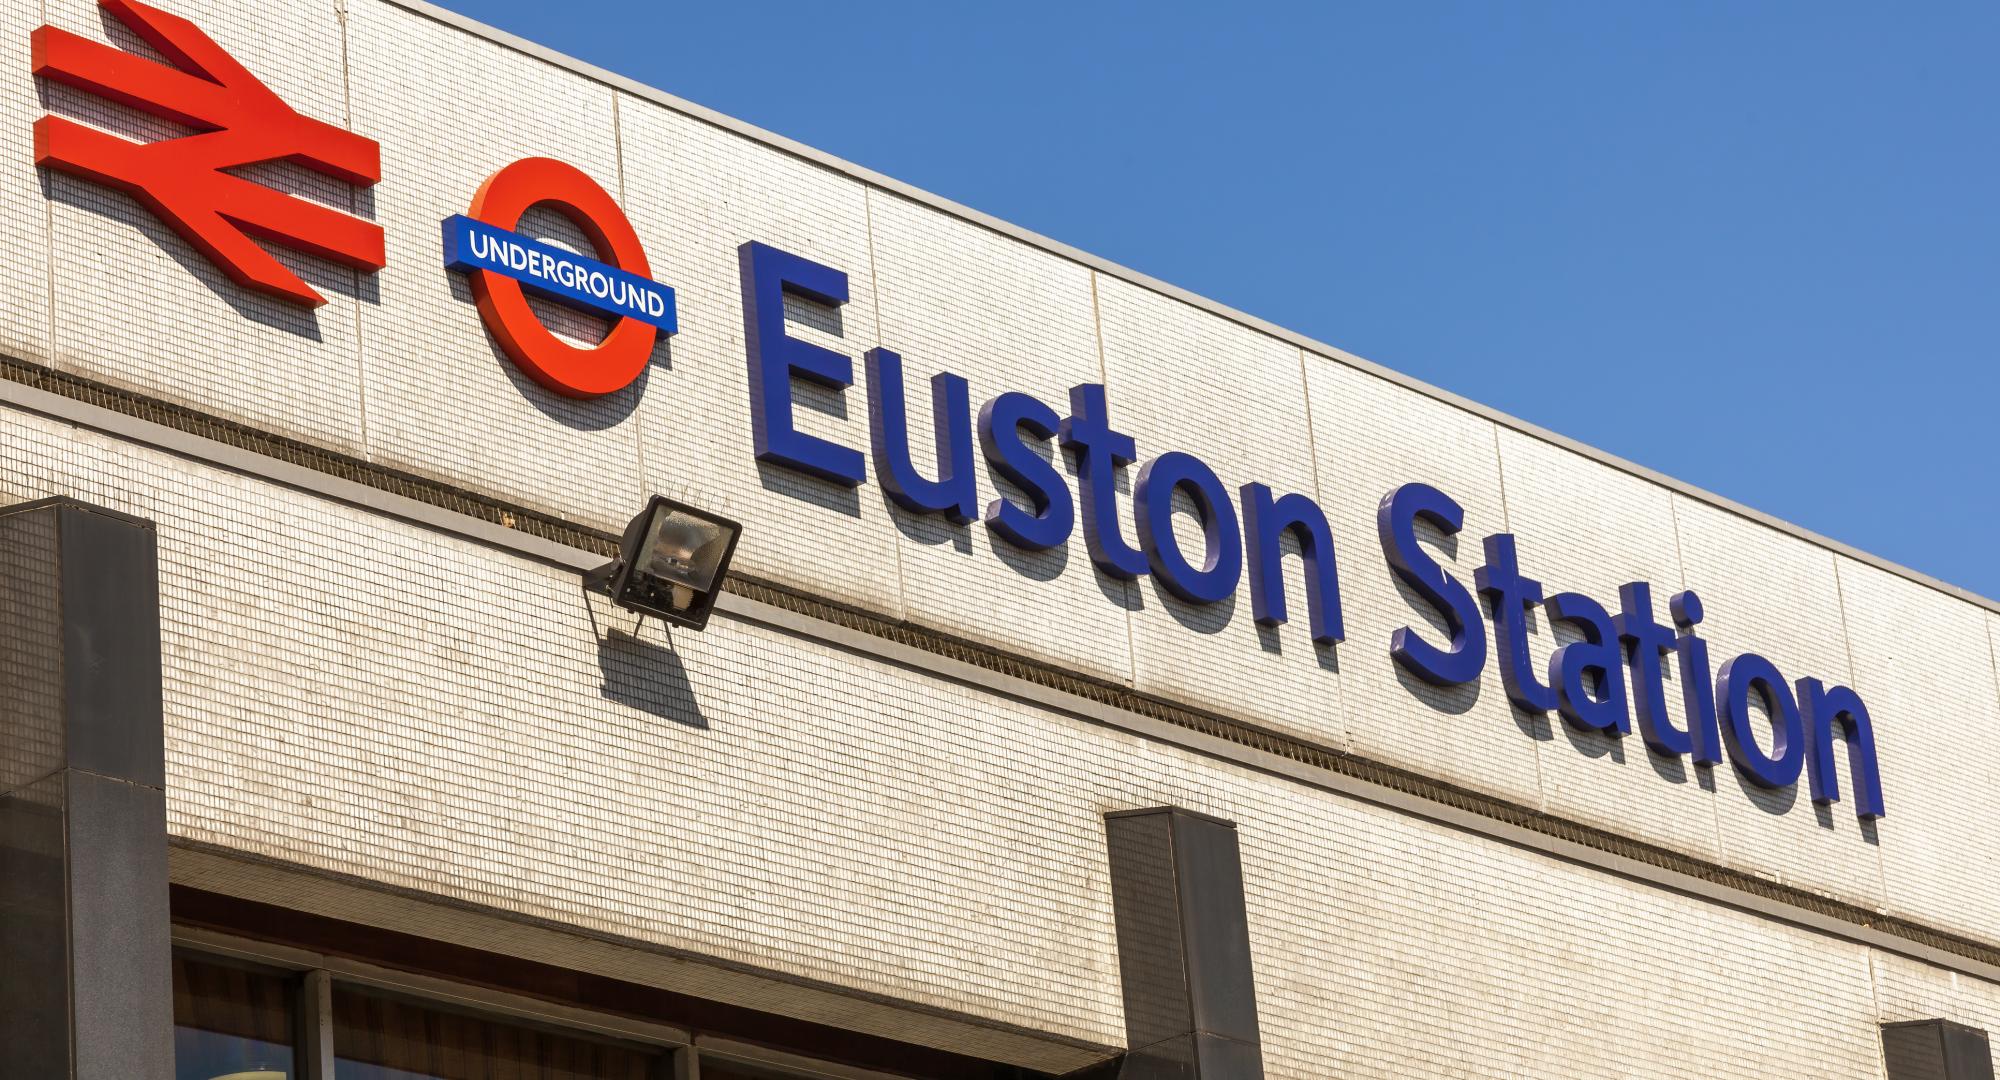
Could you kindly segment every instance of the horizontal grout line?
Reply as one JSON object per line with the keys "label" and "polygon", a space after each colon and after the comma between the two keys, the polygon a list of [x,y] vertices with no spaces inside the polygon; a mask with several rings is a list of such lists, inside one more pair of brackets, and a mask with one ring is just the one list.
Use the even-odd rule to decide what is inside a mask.
{"label": "horizontal grout line", "polygon": [[[2000,983],[2000,947],[1776,882],[1349,753],[1184,705],[967,640],[762,581],[732,575],[717,608],[724,614],[1321,788],[1541,853],[1756,913]],[[572,571],[589,570],[615,553],[616,540],[608,533],[498,500],[68,374],[0,357],[0,403],[439,531]]]}
{"label": "horizontal grout line", "polygon": [[514,35],[424,0],[382,0],[387,3],[702,122],[1059,257],[1186,304],[1300,348],[1323,359],[1339,363],[1696,500],[1999,614],[2000,602],[1894,562],[1507,413],[1279,325],[817,149]]}

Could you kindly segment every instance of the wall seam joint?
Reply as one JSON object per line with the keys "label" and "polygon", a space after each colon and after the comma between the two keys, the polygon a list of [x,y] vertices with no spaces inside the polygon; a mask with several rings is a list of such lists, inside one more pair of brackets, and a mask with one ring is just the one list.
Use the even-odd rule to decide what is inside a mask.
{"label": "wall seam joint", "polygon": [[[1138,660],[1132,603],[1136,582],[1120,581],[1124,602],[1120,605],[1122,618],[1126,632],[1127,654],[1127,686],[1137,687],[1139,683],[1137,674]],[[1099,272],[1094,268],[1089,268],[1093,330],[1097,356],[1097,372],[1100,383],[1108,388],[1108,367],[1106,358],[1099,291]],[[1064,455],[1064,449],[1058,445],[1054,451],[1058,458]]]}
{"label": "wall seam joint", "polygon": [[[1669,514],[1673,537],[1676,564],[1680,578],[1680,586],[1683,591],[1688,589],[1687,563],[1682,542],[1678,509],[1682,497],[1676,492],[1668,490]],[[1708,791],[1708,800],[1711,822],[1714,832],[1716,857],[1719,862],[1726,859],[1726,850],[1721,819],[1720,802],[1714,791]]]}
{"label": "wall seam joint", "polygon": [[[882,329],[882,316],[879,292],[879,279],[872,218],[872,186],[863,182],[864,237],[869,263],[870,285],[870,299],[875,329],[875,346],[886,347]],[[899,508],[885,502],[884,512],[890,517],[890,547],[897,575],[896,609],[899,618],[907,618],[910,601],[907,577],[902,556],[904,539],[902,530],[894,520]]]}

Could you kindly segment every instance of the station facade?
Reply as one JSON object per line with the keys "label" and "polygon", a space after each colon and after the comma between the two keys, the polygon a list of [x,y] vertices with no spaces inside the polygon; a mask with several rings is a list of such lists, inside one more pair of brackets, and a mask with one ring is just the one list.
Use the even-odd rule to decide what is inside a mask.
{"label": "station facade", "polygon": [[[46,0],[0,12],[0,541],[8,718],[0,742],[1,1077],[199,1080],[714,1078],[1943,1077],[1992,1077],[1985,1033],[2000,1025],[2000,606],[850,164],[411,0]],[[598,584],[632,518],[657,494],[741,526],[714,616],[700,631],[634,615]]]}

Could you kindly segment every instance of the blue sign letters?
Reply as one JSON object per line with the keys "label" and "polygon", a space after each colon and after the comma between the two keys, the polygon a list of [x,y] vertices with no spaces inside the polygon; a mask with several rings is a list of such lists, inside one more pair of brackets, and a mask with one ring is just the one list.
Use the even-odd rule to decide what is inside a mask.
{"label": "blue sign letters", "polygon": [[[1714,767],[1727,757],[1750,783],[1786,787],[1806,773],[1816,803],[1838,800],[1833,742],[1846,741],[1857,815],[1872,819],[1883,814],[1870,717],[1855,691],[1806,678],[1791,685],[1769,660],[1748,652],[1724,663],[1712,683],[1707,644],[1693,632],[1704,612],[1692,590],[1670,597],[1671,628],[1656,621],[1650,585],[1635,581],[1620,588],[1617,615],[1581,592],[1544,593],[1542,583],[1522,574],[1515,538],[1502,532],[1483,539],[1484,560],[1469,590],[1425,549],[1422,530],[1448,537],[1466,527],[1464,508],[1435,486],[1411,482],[1383,496],[1375,520],[1388,568],[1417,604],[1431,608],[1450,639],[1440,646],[1407,625],[1390,635],[1389,656],[1407,675],[1438,687],[1479,680],[1488,655],[1487,619],[1507,698],[1517,710],[1556,714],[1579,731],[1621,738],[1636,725],[1650,752]],[[1188,604],[1214,604],[1235,595],[1247,563],[1254,621],[1270,627],[1288,619],[1281,563],[1284,537],[1293,537],[1303,561],[1312,640],[1325,648],[1345,639],[1334,547],[1326,516],[1310,497],[1246,482],[1236,498],[1208,465],[1186,452],[1162,452],[1142,464],[1132,485],[1135,546],[1123,539],[1117,471],[1141,461],[1136,439],[1113,428],[1104,386],[1088,382],[1070,389],[1068,417],[1026,393],[1000,392],[972,415],[968,381],[948,372],[931,377],[935,480],[922,473],[911,452],[902,357],[884,347],[865,353],[872,459],[887,498],[907,513],[940,515],[962,526],[978,518],[1002,541],[1027,551],[1065,545],[1080,518],[1089,558],[1101,573],[1123,581],[1151,574],[1166,592]],[[838,392],[854,382],[851,358],[786,333],[785,295],[836,308],[848,300],[848,278],[840,271],[753,241],[740,249],[754,446],[757,459],[850,487],[864,483],[868,458],[859,451],[802,433],[793,426],[793,380],[800,377]],[[1529,652],[1529,612],[1575,631],[1538,674]],[[973,457],[975,444],[990,471],[1020,492],[1023,503],[1000,497],[979,511]],[[1201,552],[1184,551],[1172,528],[1177,496],[1183,494],[1202,528]],[[1664,685],[1669,657],[1682,689],[1687,728],[1675,727],[1667,714]],[[1076,498],[1046,448],[1052,439],[1069,457],[1078,477]],[[1753,693],[1774,728],[1769,754],[1757,743]]]}
{"label": "blue sign letters", "polygon": [[[1317,504],[1303,494],[1275,495],[1261,483],[1242,487],[1243,526],[1227,489],[1209,466],[1187,453],[1165,452],[1142,466],[1133,486],[1138,547],[1125,543],[1120,524],[1115,473],[1138,460],[1136,440],[1111,428],[1104,386],[1088,383],[1072,388],[1067,419],[1027,393],[1002,392],[971,418],[968,383],[958,375],[942,372],[931,379],[937,479],[922,476],[910,453],[902,358],[878,347],[865,354],[872,457],[887,498],[908,513],[941,514],[960,525],[979,517],[1003,541],[1028,551],[1064,545],[1075,527],[1078,508],[1059,469],[1030,445],[1054,440],[1073,456],[1081,475],[1080,510],[1092,562],[1108,575],[1125,581],[1151,573],[1169,593],[1190,604],[1214,603],[1235,594],[1249,558],[1255,620],[1272,627],[1288,618],[1280,562],[1283,536],[1294,535],[1306,565],[1311,636],[1317,645],[1330,646],[1344,637],[1331,532]],[[837,309],[849,297],[845,273],[754,241],[738,249],[743,284],[753,437],[757,459],[851,487],[864,482],[867,464],[861,453],[800,432],[793,426],[793,380],[796,376],[839,391],[853,384],[850,358],[786,334],[785,295]],[[995,498],[980,515],[972,456],[975,441],[991,472],[1021,491],[1028,505]],[[1176,492],[1188,495],[1203,527],[1203,549],[1198,560],[1182,549],[1171,528]]]}
{"label": "blue sign letters", "polygon": [[[1807,772],[1813,801],[1824,804],[1839,799],[1832,744],[1846,741],[1857,816],[1870,820],[1884,815],[1871,722],[1859,695],[1847,687],[1828,688],[1812,677],[1790,684],[1770,660],[1749,652],[1724,662],[1712,685],[1707,644],[1692,632],[1704,617],[1701,601],[1693,591],[1678,592],[1668,604],[1677,632],[1655,622],[1650,585],[1635,581],[1620,588],[1620,614],[1612,617],[1597,601],[1573,591],[1542,598],[1542,585],[1520,574],[1515,537],[1502,533],[1484,539],[1485,565],[1475,571],[1474,582],[1487,603],[1500,662],[1500,677],[1513,707],[1532,714],[1558,713],[1576,729],[1618,737],[1630,732],[1633,712],[1648,749],[1665,757],[1691,755],[1698,766],[1718,765],[1724,751],[1745,780],[1762,788],[1786,788]],[[1421,519],[1449,536],[1464,526],[1462,509],[1429,485],[1412,482],[1384,497],[1378,520],[1382,550],[1392,570],[1439,616],[1453,637],[1449,649],[1432,645],[1407,626],[1392,635],[1391,656],[1410,673],[1436,685],[1461,685],[1478,679],[1484,668],[1484,636],[1479,609],[1465,589],[1420,545],[1414,525]],[[1525,611],[1539,605],[1551,623],[1566,623],[1582,637],[1554,650],[1545,684],[1536,678],[1527,648]],[[1665,713],[1664,658],[1674,655],[1689,729],[1675,728]],[[1765,752],[1755,737],[1761,720],[1750,704],[1754,693],[1770,722],[1772,750]]]}

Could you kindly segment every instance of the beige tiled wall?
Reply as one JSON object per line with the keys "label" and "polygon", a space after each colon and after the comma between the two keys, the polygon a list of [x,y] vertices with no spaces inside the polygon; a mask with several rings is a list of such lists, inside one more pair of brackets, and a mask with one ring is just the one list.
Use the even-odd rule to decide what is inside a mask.
{"label": "beige tiled wall", "polygon": [[[1788,677],[1817,677],[1828,685],[1856,685],[1849,661],[1848,632],[1832,554],[1694,500],[1676,496],[1674,508],[1687,585],[1703,598],[1707,616],[1698,631],[1710,644],[1714,666],[1742,652],[1753,652],[1772,660]],[[1753,786],[1727,765],[1712,770],[1717,792],[1713,802],[1723,863],[1869,907],[1883,903],[1879,844],[1907,832],[1906,815],[1894,814],[1872,825],[1857,818],[1846,777],[1842,776],[1843,801],[1821,809],[1811,805],[1805,776],[1795,788],[1771,792]],[[1739,598],[1766,595],[1782,600],[1747,604]],[[1663,618],[1666,597],[1656,596]],[[1759,745],[1768,752],[1772,744],[1765,738]]]}
{"label": "beige tiled wall", "polygon": [[[283,169],[268,176],[382,223],[390,265],[372,276],[296,261],[332,302],[310,313],[243,293],[128,198],[31,171],[24,133],[47,108],[133,131],[134,117],[26,79],[25,35],[42,13],[0,13],[0,204],[0,349],[592,525],[613,529],[653,490],[688,498],[744,520],[740,571],[1393,764],[1751,872],[1986,940],[2000,940],[1994,836],[1999,615],[1289,342],[381,0],[175,2],[300,110],[382,142],[384,182],[360,195]],[[1302,1023],[1339,993],[1425,1004],[1273,1051],[1281,1075],[1371,1074],[1391,1042],[1424,1043],[1408,1025],[1506,1017],[1518,1046],[1443,1046],[1418,1071],[1519,1071],[1533,1044],[1611,1076],[1644,1009],[1665,1010],[1681,1061],[1710,1061],[1713,1033],[1679,1012],[1690,971],[1721,984],[1704,1010],[1786,1000],[1791,1044],[1819,1035],[1863,1062],[1869,958],[1367,812],[1161,748],[726,626],[681,648],[600,644],[574,582],[274,490],[12,417],[11,495],[75,491],[172,521],[177,831],[583,923],[609,920],[658,939],[925,1002],[960,986],[981,1011],[1098,1040],[1118,1034],[1094,815],[1136,801],[1175,801],[1230,814],[1294,847],[1250,848],[1266,951],[1271,1015]],[[891,509],[876,478],[848,491],[752,461],[737,247],[755,239],[827,264],[850,276],[837,333],[794,320],[790,332],[853,356],[858,380],[844,395],[800,389],[799,426],[861,451],[869,447],[863,352],[879,345],[903,354],[917,457],[928,468],[930,375],[964,374],[976,407],[1002,390],[1029,391],[1063,414],[1069,386],[1104,381],[1113,420],[1149,456],[1171,449],[1197,453],[1231,490],[1251,480],[1317,498],[1333,528],[1348,640],[1329,650],[1309,642],[1299,560],[1285,560],[1293,622],[1260,631],[1246,593],[1202,609],[1095,573],[1078,531],[1064,550],[1027,557],[987,532]],[[1511,708],[1490,661],[1478,685],[1442,692],[1401,677],[1386,652],[1394,628],[1436,629],[1386,572],[1373,517],[1387,491],[1421,479],[1466,507],[1465,531],[1430,549],[1468,587],[1486,535],[1515,532],[1525,574],[1616,608],[1620,583],[1651,581],[1658,615],[1680,587],[1701,592],[1716,665],[1741,650],[1862,693],[1875,719],[1889,817],[1864,828],[1851,806],[1750,790],[1727,764],[1707,771]],[[572,162],[619,196],[679,308],[681,326],[635,388],[592,403],[556,398],[515,371],[482,329],[464,284],[441,268],[437,227],[500,165],[537,153]],[[1692,918],[1730,944],[1668,984],[1663,965],[1695,963],[1657,925]],[[129,45],[86,0],[48,0],[47,21]],[[1526,992],[1495,1001],[1510,949],[1573,961],[1528,967]],[[1817,964],[1848,993],[1792,1003],[1782,985]],[[586,874],[609,858],[630,874],[563,896],[537,875]],[[1467,909],[1423,909],[1408,897],[1444,887],[1468,889]],[[327,562],[313,579],[277,578],[298,544]],[[685,797],[672,814],[629,799],[665,784]],[[1001,919],[981,899],[1002,879],[1020,894]],[[1016,883],[1023,851],[1065,851]],[[798,839],[765,864],[745,861],[775,835]],[[1615,1037],[1585,1045],[1577,1009]],[[461,865],[442,856],[469,839],[484,855]],[[1543,662],[1557,640],[1538,619],[1533,648]],[[1120,482],[1128,539],[1134,468]],[[1004,492],[981,467],[981,503]]]}
{"label": "beige tiled wall", "polygon": [[367,453],[378,462],[513,499],[532,493],[534,505],[605,529],[621,526],[640,500],[639,422],[634,413],[644,396],[638,387],[587,403],[553,395],[520,373],[484,332],[465,281],[442,268],[440,222],[449,215],[465,212],[478,186],[501,167],[528,156],[551,156],[575,166],[615,195],[622,186],[611,90],[386,4],[357,2],[349,10],[350,83],[357,129],[382,142],[385,180],[375,191],[376,214],[387,230],[388,266],[374,277],[375,300],[361,308]]}
{"label": "beige tiled wall", "polygon": [[[1619,609],[1618,586],[1629,581],[1651,581],[1663,621],[1665,598],[1678,589],[1680,579],[1670,494],[1662,488],[1596,464],[1578,454],[1513,431],[1502,431],[1498,440],[1508,527],[1517,537],[1522,572],[1542,583],[1545,597],[1564,592],[1583,593],[1615,615]],[[1578,728],[1556,714],[1527,721],[1538,743],[1544,808],[1550,812],[1713,859],[1716,845],[1714,811],[1700,771],[1683,758],[1664,758],[1650,752],[1636,733],[1622,738]],[[1552,626],[1544,611],[1537,616],[1529,648],[1546,683],[1549,658],[1558,644],[1581,639],[1573,626]]]}
{"label": "beige tiled wall", "polygon": [[[1090,270],[891,194],[876,192],[870,196],[871,235],[877,263],[873,288],[881,313],[880,344],[903,357],[913,459],[925,476],[935,476],[930,377],[946,370],[967,378],[974,421],[981,404],[1008,390],[1028,393],[1063,414],[1070,387],[1103,381]],[[1034,553],[1014,548],[978,522],[957,527],[938,515],[914,515],[895,509],[902,591],[908,617],[990,644],[1123,683],[1132,673],[1124,585],[1093,574],[1080,526],[1062,547]],[[1030,505],[1022,493],[990,474],[976,453],[980,508],[1003,495],[1025,507]],[[1053,439],[1044,444],[1059,469],[1064,463]],[[881,502],[880,486],[871,486],[867,498]],[[995,603],[1000,596],[1019,596],[1020,603]]]}
{"label": "beige tiled wall", "polygon": [[[373,303],[375,283],[351,270],[277,249],[276,256],[328,300],[310,309],[243,289],[131,197],[64,175],[47,173],[40,179],[49,197],[20,208],[51,219],[53,243],[32,260],[42,271],[37,289],[53,308],[55,359],[59,367],[351,453],[364,446],[359,314]],[[191,20],[299,113],[338,127],[349,126],[342,26],[331,3],[248,4],[215,0],[169,6],[172,13]],[[5,128],[25,132],[46,103],[53,112],[141,139],[187,133],[184,129],[45,80],[38,95],[7,95]],[[266,166],[257,174],[281,188],[345,210],[377,204],[376,220],[387,221],[380,199],[407,184],[407,174],[359,196],[344,185],[303,168]],[[121,23],[89,0],[48,0],[47,22],[73,33],[153,54]],[[22,235],[12,219],[5,232]]]}
{"label": "beige tiled wall", "polygon": [[[1266,482],[1278,496],[1295,492],[1319,499],[1301,360],[1298,349],[1106,275],[1098,275],[1098,302],[1104,349],[1108,411],[1114,428],[1134,437],[1141,462],[1168,451],[1191,453],[1214,469],[1234,503],[1240,484]],[[1305,616],[1304,582],[1295,560],[1288,560],[1287,590],[1298,617],[1275,630],[1260,630],[1251,615],[1247,585],[1218,605],[1190,605],[1173,596],[1150,574],[1128,584],[1136,685],[1143,690],[1222,713],[1250,718],[1327,744],[1342,739],[1335,652],[1314,647]],[[1184,556],[1197,567],[1206,556],[1201,529],[1185,496],[1189,511],[1175,515],[1175,537]],[[1120,495],[1121,517],[1128,525],[1136,520],[1134,491]],[[1136,486],[1138,465],[1123,471]]]}
{"label": "beige tiled wall", "polygon": [[624,621],[592,603],[570,573],[12,411],[0,411],[0,495],[11,501],[62,492],[152,517],[160,526],[170,827],[175,837],[448,901],[462,901],[818,983],[1113,1046],[1124,1038],[1101,814],[1169,802],[1233,819],[1240,831],[1267,1074],[1277,1080],[1428,1076],[1683,1077],[1878,1076],[1877,1021],[1941,1014],[1993,1027],[1999,987],[1578,866],[723,617],[704,634],[618,636]]}
{"label": "beige tiled wall", "polygon": [[5,111],[6,123],[0,126],[0,219],[6,226],[0,233],[0,348],[26,359],[46,363],[50,349],[49,290],[49,201],[45,196],[45,180],[34,166],[32,123],[42,113],[37,103],[40,92],[31,73],[30,33],[45,21],[37,3],[17,3],[0,10],[0,100],[19,104]]}
{"label": "beige tiled wall", "polygon": [[[1976,937],[1991,937],[2000,922],[2000,898],[1992,884],[2000,878],[2000,850],[1996,850],[1987,811],[2000,787],[2000,745],[1993,739],[1997,690],[1987,614],[1878,569],[1842,557],[1837,563],[1854,665],[1854,688],[1862,694],[1874,722],[1887,816],[1882,820],[1879,853],[1888,908]],[[1844,795],[1852,790],[1843,759],[1840,781]]]}
{"label": "beige tiled wall", "polygon": [[1435,688],[1405,673],[1390,657],[1389,642],[1394,630],[1409,625],[1440,646],[1446,640],[1441,624],[1387,572],[1377,529],[1377,509],[1385,496],[1405,484],[1422,482],[1450,494],[1465,512],[1463,530],[1449,539],[1422,525],[1428,553],[1469,589],[1482,558],[1481,538],[1505,530],[1495,424],[1360,371],[1308,357],[1309,400],[1322,498],[1338,547],[1347,641],[1337,650],[1349,746],[1355,753],[1538,807],[1542,797],[1532,722],[1513,716],[1494,663],[1487,664],[1478,683],[1455,688]]}
{"label": "beige tiled wall", "polygon": [[895,527],[876,484],[845,489],[753,459],[739,249],[747,241],[763,242],[846,273],[850,299],[840,312],[840,336],[795,320],[788,332],[852,357],[858,385],[841,395],[798,382],[793,422],[802,432],[865,452],[868,445],[868,413],[860,382],[862,352],[878,340],[865,188],[853,180],[628,96],[619,106],[630,215],[647,246],[657,275],[677,290],[681,331],[670,341],[670,364],[656,369],[641,408],[641,453],[647,488],[702,502],[747,523],[738,556],[745,571],[893,616],[903,612]]}

